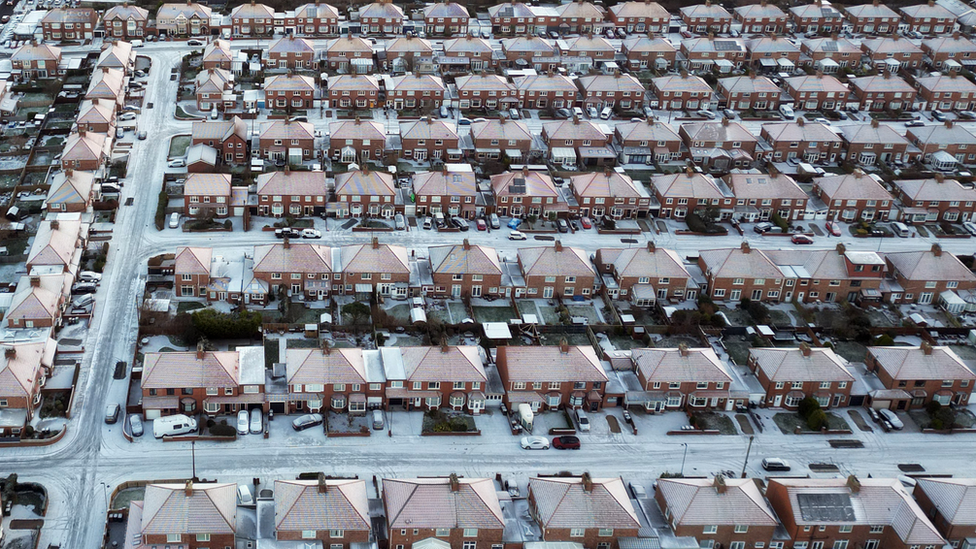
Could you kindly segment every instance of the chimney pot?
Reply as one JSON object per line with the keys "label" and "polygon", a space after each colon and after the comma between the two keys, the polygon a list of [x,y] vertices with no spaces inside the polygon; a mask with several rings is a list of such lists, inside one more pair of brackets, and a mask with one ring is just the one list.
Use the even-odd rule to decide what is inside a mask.
{"label": "chimney pot", "polygon": [[317,489],[318,493],[326,493],[328,489],[328,485],[327,481],[326,476],[323,472],[319,472],[317,477],[318,482]]}
{"label": "chimney pot", "polygon": [[379,248],[379,244],[378,237],[373,237],[372,242],[372,249],[377,249]]}
{"label": "chimney pot", "polygon": [[799,347],[801,354],[805,357],[810,357],[811,355],[812,350],[809,344],[805,342],[801,342],[800,346]]}
{"label": "chimney pot", "polygon": [[727,485],[725,479],[723,475],[719,474],[720,475],[715,476],[713,482],[713,486],[718,494],[723,494],[727,492]]}
{"label": "chimney pot", "polygon": [[591,493],[593,489],[593,482],[591,477],[588,472],[584,472],[581,477],[584,492]]}
{"label": "chimney pot", "polygon": [[740,249],[743,253],[747,254],[751,252],[751,248],[748,242],[744,241],[740,246]]}
{"label": "chimney pot", "polygon": [[942,249],[940,244],[936,243],[931,246],[931,251],[935,257],[940,257],[942,254]]}
{"label": "chimney pot", "polygon": [[193,481],[191,480],[187,480],[185,484],[184,491],[186,497],[192,497],[193,495]]}
{"label": "chimney pot", "polygon": [[10,360],[15,358],[17,353],[15,347],[5,347],[4,350],[4,355],[7,360]]}
{"label": "chimney pot", "polygon": [[450,478],[450,487],[452,492],[458,492],[460,488],[459,479],[456,473],[451,473]]}
{"label": "chimney pot", "polygon": [[930,342],[923,340],[920,347],[924,355],[928,356],[932,354],[933,348]]}

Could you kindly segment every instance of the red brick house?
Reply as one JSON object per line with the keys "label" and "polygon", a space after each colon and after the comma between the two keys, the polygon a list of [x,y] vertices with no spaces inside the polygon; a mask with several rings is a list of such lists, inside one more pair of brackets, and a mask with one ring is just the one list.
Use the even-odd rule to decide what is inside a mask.
{"label": "red brick house", "polygon": [[188,175],[184,184],[184,214],[193,217],[202,217],[210,214],[216,217],[228,217],[231,213],[229,206],[231,199],[231,174],[216,174],[194,173]]}
{"label": "red brick house", "polygon": [[42,32],[45,40],[54,42],[67,41],[85,41],[93,38],[95,30],[99,25],[99,14],[93,8],[63,8],[59,7],[48,12],[41,21]]}
{"label": "red brick house", "polygon": [[[666,70],[676,66],[676,49],[667,39],[650,35],[642,37],[632,37],[623,41],[621,51],[627,59],[628,68],[635,71],[645,69]],[[617,6],[623,6],[631,4],[638,4],[635,2],[624,3]]]}
{"label": "red brick house", "polygon": [[391,174],[384,172],[363,169],[358,171],[347,172],[336,175],[335,188],[336,202],[329,205],[330,209],[335,208],[336,216],[341,217],[351,216],[356,217],[377,217],[392,218],[398,210],[402,210],[403,206],[396,203],[397,194],[394,180]]}
{"label": "red brick house", "polygon": [[[442,407],[456,412],[463,411],[478,416],[485,407],[486,401],[485,392],[488,380],[477,346],[451,346],[444,344],[440,346],[400,347],[400,363],[397,368],[398,372],[395,376],[392,369],[387,369],[387,408],[398,408],[435,410]],[[402,381],[402,389],[392,386],[397,381]],[[401,370],[406,378],[397,379]]]}
{"label": "red brick house", "polygon": [[857,69],[861,63],[862,53],[861,49],[845,38],[840,38],[837,34],[833,34],[828,38],[817,38],[802,40],[800,44],[801,56],[802,54],[801,64],[811,66],[816,70],[825,74],[837,73],[841,68]]}
{"label": "red brick house", "polygon": [[264,394],[265,381],[263,359],[262,347],[240,347],[234,351],[206,351],[200,343],[195,351],[152,353],[145,354],[143,375],[140,382],[144,416],[148,420],[179,413],[191,415],[202,413],[212,417],[218,414],[236,414],[239,409],[247,409],[252,405],[259,405],[266,409]]}
{"label": "red brick house", "polygon": [[277,217],[287,216],[294,217],[310,216],[324,211],[327,194],[325,171],[290,171],[286,165],[285,170],[262,173],[258,175],[256,181],[256,192],[258,199],[258,215]]}
{"label": "red brick house", "polygon": [[216,149],[220,158],[227,164],[239,164],[246,163],[249,157],[248,150],[249,142],[246,123],[235,115],[230,121],[207,120],[193,121],[191,133],[191,145],[205,144]]}
{"label": "red brick house", "polygon": [[558,239],[553,247],[520,248],[517,253],[519,266],[524,278],[526,294],[531,297],[537,296],[547,299],[558,297],[570,299],[576,296],[590,297],[596,282],[594,270],[584,251],[578,248],[564,247]]}
{"label": "red brick house", "polygon": [[532,8],[521,2],[506,2],[489,7],[488,11],[492,28],[492,36],[516,36],[535,32],[536,22],[536,16]]}
{"label": "red brick house", "polygon": [[227,71],[231,71],[234,56],[231,51],[230,42],[226,40],[219,39],[215,39],[206,46],[203,55],[203,68],[206,70],[219,68]]}
{"label": "red brick house", "polygon": [[964,222],[976,218],[976,191],[971,187],[964,186],[954,179],[947,179],[940,173],[936,173],[933,178],[924,179],[898,180],[893,181],[896,195],[906,207],[902,218],[909,222],[916,223],[939,221]]}
{"label": "red brick house", "polygon": [[821,123],[807,123],[803,117],[798,117],[795,122],[784,122],[763,124],[760,135],[772,148],[772,159],[777,162],[787,161],[791,158],[799,158],[805,162],[814,163],[836,162],[843,157],[843,139],[825,125]]}
{"label": "red brick house", "polygon": [[921,110],[930,110],[939,109],[947,111],[952,110],[969,110],[976,102],[976,85],[966,78],[958,76],[956,72],[951,72],[947,75],[927,76],[915,79],[915,86],[918,90],[918,96]]}
{"label": "red brick house", "polygon": [[976,45],[969,38],[965,37],[959,32],[955,31],[949,36],[944,35],[926,39],[921,42],[921,48],[923,52],[937,69],[949,68],[954,62],[962,65],[963,61],[976,58]]}
{"label": "red brick house", "polygon": [[212,109],[223,110],[233,107],[236,103],[236,96],[233,92],[235,84],[235,77],[230,71],[218,68],[201,71],[195,79],[195,92],[197,108],[202,111],[208,111]]}
{"label": "red brick house", "polygon": [[800,33],[814,32],[819,33],[830,33],[839,31],[843,24],[843,14],[831,5],[824,3],[820,0],[808,4],[791,7],[789,11],[789,16],[794,25],[794,31]]}
{"label": "red brick house", "polygon": [[777,265],[761,250],[753,250],[746,241],[738,248],[730,248],[711,250],[701,250],[698,263],[707,278],[709,295],[713,299],[735,303],[747,298],[756,301],[780,302],[784,275]]}
{"label": "red brick house", "polygon": [[0,359],[0,378],[6,380],[0,389],[0,397],[5,403],[5,409],[12,417],[15,411],[23,410],[23,424],[9,423],[0,429],[5,436],[19,436],[27,422],[33,419],[37,407],[40,403],[39,395],[43,384],[47,378],[48,371],[54,367],[54,357],[57,346],[56,340],[50,339],[27,342],[8,342],[3,345],[3,355]]}
{"label": "red brick house", "polygon": [[295,16],[298,25],[296,30],[299,34],[315,36],[334,36],[339,34],[339,14],[337,9],[333,6],[316,0],[314,3],[303,4],[296,9]]}
{"label": "red brick house", "polygon": [[[381,384],[371,383],[367,378],[363,350],[359,348],[343,349],[331,349],[326,347],[317,349],[288,349],[286,359],[288,384],[290,391],[286,409],[288,413],[302,412],[321,413],[328,411],[338,413],[347,413],[351,416],[361,416],[367,414],[367,402],[382,401],[383,395]],[[369,537],[368,527],[366,532],[352,532],[354,538]],[[369,523],[368,512],[364,519]],[[321,284],[329,285],[327,280]]]}
{"label": "red brick house", "polygon": [[292,163],[296,161],[311,159],[315,153],[313,126],[306,122],[291,122],[286,119],[273,121],[264,125],[259,137],[260,157],[272,160],[286,160]]}
{"label": "red brick house", "polygon": [[853,32],[859,34],[885,34],[896,30],[900,19],[899,15],[892,9],[882,4],[880,0],[875,0],[870,4],[847,6],[844,10],[847,19],[853,28]]}
{"label": "red brick house", "polygon": [[564,166],[611,165],[616,162],[616,153],[609,147],[613,134],[606,134],[603,129],[590,121],[584,121],[575,116],[573,119],[548,122],[544,123],[542,129],[542,138],[548,149],[549,160],[556,164],[560,164]]}
{"label": "red brick house", "polygon": [[748,366],[757,377],[765,392],[765,405],[777,408],[795,409],[804,398],[811,397],[818,401],[822,408],[845,406],[849,403],[854,377],[847,369],[845,360],[837,355],[829,348],[813,348],[803,342],[799,348],[752,348],[749,353]]}
{"label": "red brick house", "polygon": [[458,134],[442,120],[434,120],[431,115],[425,120],[400,123],[400,132],[403,156],[418,162],[455,162],[460,160],[461,153]]}
{"label": "red brick house", "polygon": [[491,177],[491,185],[495,200],[495,206],[497,214],[503,217],[509,216],[513,217],[534,216],[544,219],[553,213],[557,215],[568,211],[568,206],[556,188],[548,174],[544,172],[524,170],[516,172],[505,172]]}
{"label": "red brick house", "polygon": [[607,15],[607,20],[618,28],[623,28],[627,33],[664,32],[669,26],[671,15],[663,6],[656,2],[646,1],[631,1],[619,3],[611,7]]}
{"label": "red brick house", "polygon": [[681,156],[682,138],[675,132],[671,126],[663,122],[655,121],[652,117],[643,122],[629,122],[616,124],[614,131],[614,143],[619,152],[618,159],[621,164],[634,163],[664,163],[676,160]]}
{"label": "red brick house", "polygon": [[555,410],[563,408],[584,408],[591,411],[599,410],[602,405],[605,388],[608,378],[592,346],[572,346],[564,343],[558,346],[498,346],[496,364],[505,389],[505,402],[512,410],[522,403],[528,403],[535,412],[542,410]]}
{"label": "red brick house", "polygon": [[[453,549],[463,549],[466,543],[479,543],[488,547],[501,545],[505,523],[493,481],[486,478],[460,478],[452,473],[449,478],[383,479],[382,484],[383,507],[388,518],[387,533],[390,548],[409,547],[431,539],[439,542],[438,547],[446,545]],[[432,513],[430,509],[438,509],[438,513]]]}
{"label": "red brick house", "polygon": [[254,0],[238,6],[233,9],[230,14],[233,36],[260,36],[274,33],[274,23],[275,13],[273,8],[263,4],[257,4]]}
{"label": "red brick house", "polygon": [[750,221],[759,220],[766,221],[772,218],[774,214],[787,221],[804,219],[808,195],[790,176],[772,170],[770,174],[754,173],[734,173],[726,175],[723,179],[735,196],[737,217],[741,216]]}
{"label": "red brick house", "polygon": [[732,22],[732,16],[722,5],[712,4],[711,0],[706,0],[704,4],[698,4],[686,6],[680,8],[680,15],[682,20],[688,27],[689,31],[700,34],[711,32],[724,34],[728,32]]}
{"label": "red brick house", "polygon": [[330,280],[333,276],[333,251],[329,246],[286,241],[279,243],[255,246],[253,268],[254,278],[264,283],[268,287],[270,295],[278,295],[283,290],[290,296],[307,300],[325,300],[330,294]]}
{"label": "red brick house", "polygon": [[[948,120],[942,124],[936,124],[919,127],[907,128],[906,139],[921,151],[921,157],[924,162],[931,162],[934,168],[954,167],[957,162],[963,164],[970,165],[976,162],[976,136],[965,127]],[[947,159],[944,155],[936,156],[939,151],[952,156]]]}
{"label": "red brick house", "polygon": [[406,36],[400,36],[388,41],[386,45],[386,66],[390,67],[393,72],[405,72],[409,71],[426,72],[433,72],[425,67],[426,62],[433,57],[434,53],[433,47],[428,40],[410,34]]}
{"label": "red brick house", "polygon": [[706,174],[698,173],[688,168],[684,173],[679,173],[656,176],[652,176],[650,186],[661,207],[658,217],[682,219],[690,212],[709,207],[722,207],[727,214],[721,214],[723,219],[731,216],[734,196],[731,190],[720,180]]}
{"label": "red brick house", "polygon": [[603,172],[592,172],[571,177],[571,188],[579,207],[579,214],[583,216],[591,216],[599,219],[605,216],[615,219],[628,219],[647,216],[651,197],[641,183],[636,183],[627,174],[607,169]]}
{"label": "red brick house", "polygon": [[507,120],[503,116],[502,118],[473,123],[471,127],[471,136],[475,146],[476,158],[480,160],[501,158],[503,154],[511,160],[518,160],[528,155],[533,143],[533,137],[524,122]]}
{"label": "red brick house", "polygon": [[429,295],[459,299],[463,296],[476,297],[487,295],[497,296],[501,294],[501,284],[502,272],[497,253],[493,248],[475,245],[471,246],[466,238],[462,245],[431,246],[428,250],[433,282],[433,287],[423,289]]}
{"label": "red brick house", "polygon": [[21,80],[26,80],[40,78],[53,78],[60,74],[61,48],[44,44],[37,44],[32,42],[20,46],[12,55],[10,59],[14,75],[19,75]]}
{"label": "red brick house", "polygon": [[107,161],[110,155],[112,144],[112,138],[100,133],[87,132],[82,128],[78,128],[78,132],[69,134],[62,153],[61,162],[62,170],[69,169],[84,171],[96,171]]}
{"label": "red brick house", "polygon": [[801,53],[800,47],[784,37],[773,35],[750,40],[746,42],[749,62],[754,69],[766,72],[777,72],[782,70],[791,71],[799,66]]}
{"label": "red brick house", "polygon": [[213,261],[213,248],[197,247],[182,247],[176,247],[174,275],[174,292],[177,297],[193,297],[208,298],[208,290],[211,280],[211,268]]}
{"label": "red brick house", "polygon": [[[617,49],[604,37],[591,32],[575,38],[570,38],[557,42],[556,54],[569,57],[587,57],[594,61],[606,61],[613,60]],[[565,6],[578,5],[578,2],[571,2]]]}
{"label": "red brick house", "polygon": [[901,38],[897,33],[889,37],[870,39],[862,41],[861,50],[876,65],[882,70],[896,72],[902,67],[909,68],[917,68],[922,66],[924,55],[921,49],[905,38]]}
{"label": "red brick house", "polygon": [[724,97],[726,106],[737,111],[774,111],[779,109],[781,89],[767,77],[758,75],[754,72],[747,76],[738,76],[719,79],[717,90],[720,96]]}
{"label": "red brick house", "polygon": [[[903,79],[897,76],[892,76],[892,72],[887,72],[880,76],[867,76],[854,79],[854,85],[853,90],[855,98],[860,101],[859,109],[869,111],[896,110],[909,109],[914,106],[916,94],[915,89]],[[976,85],[970,84],[976,91]]]}
{"label": "red brick house", "polygon": [[375,108],[379,103],[378,96],[380,89],[379,83],[376,77],[367,75],[339,75],[330,81],[327,93],[328,105],[334,108],[353,109],[368,109]]}
{"label": "red brick house", "polygon": [[[376,294],[389,298],[406,299],[410,274],[410,269],[407,251],[405,247],[379,243],[378,238],[374,237],[370,243],[344,246],[340,251],[342,266],[342,280],[344,285],[340,290],[346,295]],[[338,293],[340,289],[338,284],[333,284],[333,290]]]}
{"label": "red brick house", "polygon": [[850,92],[848,88],[835,77],[818,72],[814,75],[799,76],[785,79],[785,88],[787,92],[794,100],[796,107],[805,110],[832,110],[846,106]]}
{"label": "red brick house", "polygon": [[382,158],[386,145],[386,134],[381,124],[371,120],[363,121],[358,118],[353,121],[342,121],[330,123],[330,142],[332,159],[347,163]]}
{"label": "red brick house", "polygon": [[417,215],[429,215],[439,212],[451,216],[459,216],[465,219],[474,219],[476,212],[476,201],[478,194],[475,174],[471,171],[457,171],[451,170],[451,164],[445,164],[443,170],[416,173],[413,177],[413,190],[416,197]]}
{"label": "red brick house", "polygon": [[329,68],[342,72],[356,71],[360,73],[367,73],[373,71],[373,49],[371,43],[362,37],[346,35],[329,41],[326,50],[326,58]]}
{"label": "red brick house", "polygon": [[[852,475],[847,478],[795,478],[777,477],[769,480],[765,495],[796,548],[798,543],[811,547],[822,542],[823,547],[869,547],[898,549],[942,547],[946,542],[899,480],[892,478],[858,478]],[[841,510],[847,511],[842,520],[825,521],[818,516],[810,514],[810,506],[819,501],[835,501]],[[863,510],[872,509],[871,513],[857,512],[853,509]]]}
{"label": "red brick house", "polygon": [[424,9],[424,23],[426,34],[430,36],[464,36],[468,34],[468,28],[469,14],[467,8],[458,3],[444,1],[427,5]]}
{"label": "red brick house", "polygon": [[583,104],[588,107],[594,107],[600,110],[606,107],[612,107],[621,111],[641,110],[644,105],[645,88],[634,75],[625,75],[617,72],[612,75],[601,75],[583,76],[577,80],[583,96]]}
{"label": "red brick house", "polygon": [[733,14],[734,19],[742,24],[742,33],[747,34],[782,34],[785,30],[788,15],[775,5],[762,0],[759,4],[751,4],[735,8]]}
{"label": "red brick house", "polygon": [[444,55],[438,59],[443,73],[454,72],[466,74],[470,71],[481,71],[494,66],[493,52],[491,45],[487,40],[469,35],[460,38],[443,40]]}
{"label": "red brick house", "polygon": [[261,59],[266,69],[279,69],[300,70],[314,68],[314,60],[315,52],[312,43],[307,40],[290,35],[272,42],[268,48],[266,56]]}
{"label": "red brick house", "polygon": [[392,78],[392,88],[388,90],[387,103],[392,105],[395,110],[399,111],[405,109],[432,109],[440,107],[444,98],[445,87],[441,78],[436,76],[427,75],[408,74]]}
{"label": "red brick house", "polygon": [[746,61],[747,55],[747,49],[746,40],[739,38],[716,38],[712,32],[707,36],[686,39],[681,42],[680,51],[686,59],[678,65],[696,72],[712,71],[714,67],[718,66],[720,70],[727,72],[733,68],[740,69]]}
{"label": "red brick house", "polygon": [[528,503],[531,515],[538,521],[547,542],[581,543],[586,547],[603,547],[611,549],[618,549],[618,538],[636,538],[640,523],[621,478],[593,478],[586,472],[580,477],[533,477],[529,483]]}
{"label": "red brick house", "polygon": [[916,347],[882,347],[872,346],[868,347],[865,363],[868,370],[875,373],[885,388],[889,390],[901,390],[909,394],[910,400],[895,400],[892,407],[899,410],[921,408],[925,407],[929,402],[936,401],[945,406],[954,405],[967,406],[976,377],[959,356],[947,346],[933,346],[924,340],[921,345]]}
{"label": "red brick house", "polygon": [[124,539],[134,540],[133,545],[144,546],[178,544],[189,549],[202,549],[208,547],[234,547],[236,542],[237,512],[237,483],[197,483],[189,480],[184,484],[150,484],[146,486],[144,498],[130,502]]}
{"label": "red brick house", "polygon": [[519,104],[518,89],[502,76],[482,72],[478,75],[469,75],[456,77],[456,85],[459,98],[459,108],[463,110],[472,109],[499,110],[503,111]]}
{"label": "red brick house", "polygon": [[156,28],[160,36],[205,36],[211,34],[212,10],[209,6],[193,2],[189,0],[187,2],[173,3],[163,3],[156,12]]}
{"label": "red brick house", "polygon": [[662,478],[657,480],[657,489],[654,496],[658,506],[676,536],[696,538],[703,546],[737,548],[768,546],[775,547],[773,540],[779,522],[753,478],[726,478],[719,476],[712,478]]}
{"label": "red brick house", "polygon": [[[559,66],[557,53],[554,46],[545,39],[531,35],[505,39],[501,41],[503,55],[508,65],[514,68],[533,68],[538,72],[546,72],[555,70]],[[546,64],[539,60],[545,58]]]}
{"label": "red brick house", "polygon": [[851,174],[833,175],[815,179],[812,193],[828,206],[827,219],[848,222],[859,220],[885,220],[897,213],[892,195],[873,178],[867,176],[860,169]]}
{"label": "red brick house", "polygon": [[644,394],[639,402],[635,402],[628,397],[628,405],[640,404],[647,412],[660,412],[679,409],[713,409],[724,410],[732,408],[732,398],[729,392],[732,380],[714,350],[710,348],[692,348],[682,345],[677,348],[645,348],[632,350],[631,361]]}
{"label": "red brick house", "polygon": [[594,264],[603,278],[604,291],[610,299],[627,299],[638,307],[651,307],[658,300],[691,300],[697,297],[697,287],[693,284],[689,284],[691,276],[675,251],[656,247],[650,241],[646,247],[628,248],[598,248],[594,257]]}
{"label": "red brick house", "polygon": [[904,6],[899,9],[903,20],[908,26],[909,30],[928,35],[941,35],[953,32],[956,21],[956,14],[933,0],[930,0],[926,3],[910,6]]}
{"label": "red brick house", "polygon": [[651,82],[651,91],[657,98],[659,102],[658,108],[666,110],[687,110],[691,111],[703,108],[710,109],[717,106],[717,100],[713,97],[714,93],[713,88],[700,77],[684,72],[680,75],[673,75],[654,78]]}
{"label": "red brick house", "polygon": [[597,25],[602,24],[606,17],[604,8],[583,0],[575,0],[570,2],[564,3],[555,8],[557,13],[555,20],[547,17],[548,26],[555,26],[566,29],[568,33],[587,33],[596,30]]}
{"label": "red brick house", "polygon": [[371,522],[365,481],[357,479],[331,479],[321,478],[316,480],[278,480],[274,481],[275,505],[275,539],[285,541],[297,541],[315,539],[324,545],[329,544],[332,549],[349,549],[353,544],[368,543],[371,531]]}
{"label": "red brick house", "polygon": [[7,328],[15,329],[54,328],[60,324],[62,316],[71,298],[71,279],[62,273],[26,276],[20,277],[15,291],[11,297],[3,319]]}
{"label": "red brick house", "polygon": [[312,107],[313,98],[316,87],[313,79],[308,76],[288,74],[266,77],[263,85],[266,108],[283,110],[294,109],[308,109]]}
{"label": "red brick house", "polygon": [[95,98],[89,101],[83,101],[76,121],[77,127],[83,129],[88,132],[108,134],[114,134],[116,123],[116,104],[112,101]]}
{"label": "red brick house", "polygon": [[908,151],[909,142],[897,132],[887,124],[879,124],[878,119],[873,119],[870,124],[862,124],[844,127],[842,133],[847,153],[847,160],[854,163],[869,166],[879,162],[886,163],[893,162],[907,162],[913,158]]}
{"label": "red brick house", "polygon": [[692,159],[697,165],[715,172],[725,172],[734,168],[751,168],[757,158],[756,151],[759,139],[740,123],[724,118],[719,122],[695,122],[682,124],[678,130]]}
{"label": "red brick house", "polygon": [[536,109],[554,108],[552,109],[577,107],[577,96],[579,91],[573,80],[561,74],[548,73],[550,74],[526,76],[516,79],[515,83],[521,102],[520,106],[524,108]]}
{"label": "red brick house", "polygon": [[122,4],[113,6],[104,12],[103,19],[106,35],[116,39],[123,39],[127,40],[142,39],[146,34],[146,26],[149,19],[148,10],[138,6],[128,4],[128,1]]}
{"label": "red brick house", "polygon": [[976,522],[968,514],[967,510],[972,508],[972,502],[976,489],[976,479],[968,478],[923,478],[918,479],[913,495],[919,506],[943,536],[953,547],[964,547],[967,539],[976,538]]}
{"label": "red brick house", "polygon": [[362,34],[381,35],[395,35],[402,34],[404,15],[403,11],[400,7],[388,0],[380,0],[376,2],[359,7],[359,19],[362,24]]}
{"label": "red brick house", "polygon": [[890,292],[889,301],[893,303],[915,303],[926,305],[937,301],[944,292],[970,292],[976,289],[976,276],[954,254],[943,252],[939,244],[933,244],[931,250],[902,252],[890,252],[885,254],[888,270],[901,288],[902,293]]}
{"label": "red brick house", "polygon": [[770,249],[765,251],[766,257],[781,268],[784,274],[783,302],[816,303],[831,303],[844,300],[861,305],[879,303],[882,297],[881,289],[886,272],[884,259],[875,252],[848,252],[842,243],[833,250]]}

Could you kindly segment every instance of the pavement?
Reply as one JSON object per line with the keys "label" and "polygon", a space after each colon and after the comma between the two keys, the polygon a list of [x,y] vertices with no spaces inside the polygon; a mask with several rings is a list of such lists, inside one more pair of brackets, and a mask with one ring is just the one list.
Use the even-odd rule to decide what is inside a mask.
{"label": "pavement", "polygon": [[[385,476],[442,475],[452,471],[468,476],[514,475],[522,484],[530,475],[568,470],[648,481],[669,470],[704,476],[730,469],[762,477],[761,457],[774,456],[791,460],[802,475],[808,462],[836,462],[844,474],[895,476],[898,463],[921,463],[934,473],[971,474],[974,433],[938,437],[908,432],[857,431],[846,437],[861,440],[863,449],[833,449],[824,437],[787,435],[774,428],[753,436],[665,436],[666,432],[684,422],[681,412],[652,416],[636,415],[640,434],[610,432],[603,415],[621,413],[613,410],[592,415],[594,430],[581,436],[583,447],[580,451],[522,451],[498,414],[477,420],[485,434],[479,437],[420,437],[417,414],[393,413],[392,436],[375,435],[369,438],[327,439],[320,433],[292,433],[286,417],[275,418],[269,439],[249,435],[233,443],[200,442],[195,448],[195,471],[200,478],[248,482],[254,475],[266,479],[291,477],[302,471]],[[21,482],[39,482],[47,488],[50,501],[39,546],[57,545],[70,548],[100,547],[105,525],[106,497],[119,483],[140,479],[190,477],[193,460],[189,442],[161,443],[147,436],[131,445],[121,435],[122,423],[104,425],[101,417],[104,403],[124,401],[128,380],[112,380],[115,361],[132,359],[138,334],[137,309],[146,278],[146,259],[188,244],[230,249],[274,241],[273,235],[256,230],[209,236],[155,229],[153,221],[171,136],[188,133],[192,122],[173,119],[177,83],[169,80],[170,69],[178,64],[186,48],[178,43],[149,43],[138,53],[153,58],[145,98],[157,106],[142,112],[138,125],[149,133],[147,140],[134,141],[121,203],[133,196],[135,205],[120,208],[84,356],[72,418],[63,440],[50,446],[3,449],[3,470],[19,472]],[[650,236],[659,246],[675,248],[681,255],[697,255],[699,249],[737,246],[744,240],[756,247],[770,247],[770,240],[747,229],[745,234],[706,238],[674,235],[676,224],[665,222],[666,232],[638,235],[636,243],[623,244],[615,237],[598,237],[593,230],[560,235],[564,245],[577,246],[591,253],[598,247],[627,245],[644,246]],[[432,240],[442,244],[468,241],[496,247],[503,257],[513,258],[518,247],[551,244],[532,240],[518,244],[506,240],[507,231],[429,234],[421,229],[384,234],[381,240],[424,252]],[[832,247],[843,241],[849,250],[895,251],[929,248],[926,239],[841,238],[819,239],[811,248]],[[321,243],[335,246],[364,242],[370,235],[356,234],[330,223]],[[953,253],[972,253],[969,239],[946,239],[939,243]],[[795,247],[786,239],[773,239],[774,247]],[[86,48],[68,47],[65,54],[80,55]],[[246,47],[249,41],[233,41],[234,47]],[[325,230],[325,221],[315,220]]]}

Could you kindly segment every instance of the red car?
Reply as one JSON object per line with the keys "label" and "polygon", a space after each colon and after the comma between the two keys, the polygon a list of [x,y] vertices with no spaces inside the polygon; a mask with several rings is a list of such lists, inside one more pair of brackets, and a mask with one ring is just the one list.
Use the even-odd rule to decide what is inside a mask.
{"label": "red car", "polygon": [[554,438],[552,442],[552,447],[558,449],[573,449],[577,450],[581,448],[580,440],[574,436],[565,435]]}
{"label": "red car", "polygon": [[805,235],[799,234],[794,234],[791,238],[792,243],[797,244],[813,244],[813,239]]}
{"label": "red car", "polygon": [[580,219],[580,223],[584,230],[585,229],[591,229],[592,227],[592,223],[589,217],[583,217]]}
{"label": "red car", "polygon": [[832,236],[838,236],[836,237],[842,236],[841,227],[835,222],[827,222],[826,227]]}
{"label": "red car", "polygon": [[485,231],[487,230],[487,226],[486,222],[482,219],[477,219],[476,224],[478,232],[479,231]]}

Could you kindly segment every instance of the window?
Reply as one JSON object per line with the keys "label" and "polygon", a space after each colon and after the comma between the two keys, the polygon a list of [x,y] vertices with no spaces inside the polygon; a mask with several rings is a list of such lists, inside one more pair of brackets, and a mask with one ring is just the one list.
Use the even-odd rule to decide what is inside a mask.
{"label": "window", "polygon": [[707,525],[703,527],[703,534],[713,534],[717,533],[717,525]]}
{"label": "window", "polygon": [[450,529],[448,528],[437,528],[435,531],[435,536],[438,537],[448,537],[450,534]]}
{"label": "window", "polygon": [[838,529],[839,534],[840,533],[851,533],[853,529],[853,526],[849,524],[845,525],[840,525]]}
{"label": "window", "polygon": [[340,529],[333,529],[331,530],[330,531],[330,538],[340,538],[344,537],[344,531]]}
{"label": "window", "polygon": [[201,542],[209,542],[210,540],[210,534],[196,534],[196,541]]}
{"label": "window", "polygon": [[598,536],[601,537],[609,537],[613,536],[614,529],[610,528],[602,528],[598,530]]}
{"label": "window", "polygon": [[748,525],[735,525],[734,530],[735,533],[746,533],[748,530]]}
{"label": "window", "polygon": [[476,541],[464,541],[462,547],[462,549],[476,549]]}
{"label": "window", "polygon": [[181,540],[181,534],[167,534],[166,537],[166,542],[169,543],[179,543]]}
{"label": "window", "polygon": [[303,530],[301,534],[302,539],[314,539],[315,537],[316,532],[313,530]]}
{"label": "window", "polygon": [[478,529],[474,528],[465,528],[463,531],[463,537],[477,537],[478,535]]}
{"label": "window", "polygon": [[570,537],[583,537],[585,532],[585,528],[574,528],[570,529]]}

